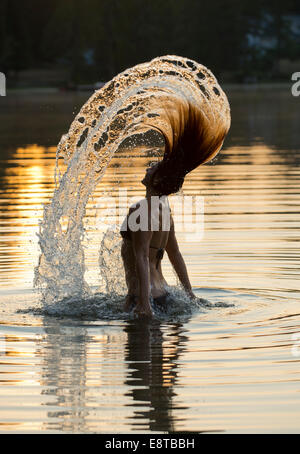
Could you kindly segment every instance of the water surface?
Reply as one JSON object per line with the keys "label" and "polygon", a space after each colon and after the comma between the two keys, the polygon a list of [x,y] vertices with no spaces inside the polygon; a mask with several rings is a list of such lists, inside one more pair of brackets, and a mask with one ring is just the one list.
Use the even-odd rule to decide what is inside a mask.
{"label": "water surface", "polygon": [[[49,315],[40,310],[40,297],[33,289],[33,274],[39,255],[37,232],[43,209],[54,189],[53,179],[56,145],[89,94],[10,95],[1,99],[0,112],[1,151],[0,192],[0,302],[0,431],[5,432],[137,433],[186,431],[235,433],[242,432],[300,433],[300,377],[299,241],[300,204],[299,161],[299,103],[285,87],[262,91],[228,91],[232,112],[232,127],[224,148],[216,161],[191,172],[184,185],[184,194],[204,196],[205,232],[202,241],[188,241],[182,232],[178,232],[178,238],[196,294],[212,304],[194,309],[189,313],[140,324],[125,318],[118,306],[107,303],[102,312],[97,305],[81,301],[70,314],[58,305],[56,315]],[[103,232],[98,227],[99,205],[103,191],[116,196],[115,187],[128,188],[130,195],[143,196],[143,186],[139,183],[146,165],[154,158],[136,151],[126,151],[115,156],[87,209],[85,250],[87,267],[86,279],[95,291],[101,283],[98,261],[98,252]],[[175,285],[176,281],[168,261],[164,259],[163,267],[169,283]],[[228,304],[219,308],[218,301]]]}

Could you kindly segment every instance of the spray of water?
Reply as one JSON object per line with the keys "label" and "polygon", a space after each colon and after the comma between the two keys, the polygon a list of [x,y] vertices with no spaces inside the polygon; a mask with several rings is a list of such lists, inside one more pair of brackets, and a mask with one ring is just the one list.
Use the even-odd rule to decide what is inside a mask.
{"label": "spray of water", "polygon": [[[166,156],[174,154],[179,147],[184,150],[187,172],[212,159],[219,151],[230,126],[230,110],[226,96],[213,75],[206,67],[186,58],[174,56],[164,56],[131,68],[118,75],[99,90],[95,92],[82,108],[72,123],[67,134],[62,137],[57,149],[55,177],[55,190],[51,201],[44,209],[43,219],[40,224],[39,241],[41,252],[38,265],[35,270],[35,285],[41,290],[44,302],[49,304],[70,298],[91,298],[91,291],[84,277],[85,270],[84,253],[82,242],[84,234],[84,219],[87,202],[101,179],[113,155],[124,142],[134,145],[136,141],[144,137],[146,143],[149,131],[156,131],[164,137]],[[108,236],[102,244],[102,259],[100,253],[100,265],[102,275],[106,281],[106,291],[115,293],[118,286],[115,281],[109,281],[109,261],[105,255],[105,247],[109,244]]]}
{"label": "spray of water", "polygon": [[126,285],[124,269],[121,258],[121,243],[122,243],[119,231],[115,230],[109,228],[104,234],[102,240],[99,252],[99,264],[100,274],[103,284],[105,293],[109,295],[122,295],[126,294],[127,289]]}

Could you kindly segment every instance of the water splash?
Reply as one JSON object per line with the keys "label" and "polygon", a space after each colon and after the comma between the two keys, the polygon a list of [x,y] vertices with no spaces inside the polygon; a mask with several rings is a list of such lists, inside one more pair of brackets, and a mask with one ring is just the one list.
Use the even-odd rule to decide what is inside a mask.
{"label": "water splash", "polygon": [[[49,303],[45,302],[39,302],[32,306],[22,309],[18,309],[16,313],[27,314],[33,314],[36,316],[49,316],[61,319],[67,318],[91,321],[98,320],[132,320],[136,318],[133,310],[130,312],[124,312],[124,308],[125,295],[109,294],[105,292],[97,292],[91,296],[85,298],[73,297],[65,298],[61,300]],[[183,291],[177,287],[168,286],[168,290],[173,298],[172,304],[170,304],[163,310],[157,307],[153,307],[153,320],[163,322],[186,322],[196,314],[207,314],[209,310],[218,309],[227,310],[235,305],[223,302],[212,302],[203,298],[198,298],[194,300],[190,300]]]}
{"label": "water splash", "polygon": [[38,265],[35,270],[35,286],[40,287],[45,304],[72,297],[87,298],[91,295],[91,291],[84,277],[85,270],[84,253],[82,245],[84,234],[84,219],[87,202],[103,175],[114,154],[124,142],[135,144],[138,138],[144,140],[145,146],[149,140],[149,131],[155,131],[163,135],[166,156],[174,155],[179,148],[184,151],[186,172],[213,158],[219,151],[230,126],[230,110],[226,96],[213,75],[206,67],[186,58],[174,56],[164,56],[131,68],[118,75],[90,97],[74,119],[67,134],[62,137],[57,149],[55,177],[55,189],[51,203],[44,208],[44,215],[40,225],[39,242],[41,253]]}
{"label": "water splash", "polygon": [[121,248],[122,240],[118,230],[109,229],[104,234],[102,240],[99,253],[99,260],[100,277],[102,280],[105,293],[111,296],[125,296],[127,292],[124,269],[121,257]]}

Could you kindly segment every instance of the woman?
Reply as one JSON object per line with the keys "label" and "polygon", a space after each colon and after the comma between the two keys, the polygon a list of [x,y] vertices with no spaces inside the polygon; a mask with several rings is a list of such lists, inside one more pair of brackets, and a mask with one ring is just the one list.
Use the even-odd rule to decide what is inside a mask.
{"label": "woman", "polygon": [[[167,284],[163,276],[161,268],[161,261],[165,250],[182,285],[189,297],[196,298],[192,290],[185,263],[179,249],[175,234],[174,224],[167,198],[169,194],[178,192],[184,182],[184,176],[176,171],[170,172],[170,168],[166,168],[166,163],[162,161],[146,170],[146,174],[142,182],[146,188],[146,198],[131,208],[121,228],[121,233],[123,240],[121,252],[124,265],[128,293],[125,303],[125,310],[129,311],[133,308],[136,315],[152,316],[151,302],[162,308],[172,300],[166,289]],[[169,177],[164,177],[167,169]]]}

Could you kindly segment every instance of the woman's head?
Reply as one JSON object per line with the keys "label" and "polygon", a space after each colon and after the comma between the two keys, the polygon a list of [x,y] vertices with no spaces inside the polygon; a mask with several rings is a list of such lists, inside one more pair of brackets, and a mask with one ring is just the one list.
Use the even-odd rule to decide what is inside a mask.
{"label": "woman's head", "polygon": [[147,188],[159,195],[168,195],[176,193],[180,190],[182,186],[184,181],[184,177],[180,169],[176,169],[170,164],[172,163],[164,160],[146,169],[146,174],[142,182]]}

